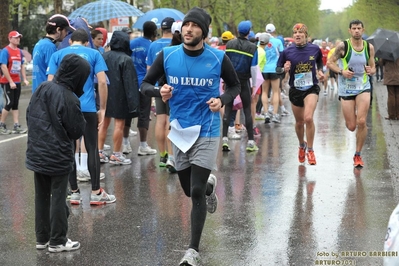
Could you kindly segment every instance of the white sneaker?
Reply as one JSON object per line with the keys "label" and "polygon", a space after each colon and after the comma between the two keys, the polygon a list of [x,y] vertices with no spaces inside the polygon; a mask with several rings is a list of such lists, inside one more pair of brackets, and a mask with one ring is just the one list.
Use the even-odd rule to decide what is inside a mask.
{"label": "white sneaker", "polygon": [[81,182],[87,182],[91,180],[90,174],[88,170],[77,170],[77,180]]}
{"label": "white sneaker", "polygon": [[[88,170],[78,170],[77,173],[77,180],[81,182],[87,182],[91,180],[91,178],[90,174]],[[100,176],[100,180],[106,179],[105,178],[105,173],[102,173],[101,171]]]}
{"label": "white sneaker", "polygon": [[199,264],[200,258],[199,253],[195,250],[191,248],[189,248],[186,252],[184,256],[181,260],[179,264],[179,266],[188,265],[194,266],[198,266]]}
{"label": "white sneaker", "polygon": [[216,211],[218,203],[218,198],[216,194],[217,179],[215,175],[211,174],[210,174],[207,182],[213,186],[213,190],[212,193],[208,196],[206,196],[207,211],[210,213],[214,213]]}
{"label": "white sneaker", "polygon": [[115,153],[114,153],[110,156],[109,161],[109,163],[119,165],[125,165],[130,164],[132,163],[130,159],[125,158],[123,155]]}
{"label": "white sneaker", "polygon": [[105,151],[106,150],[110,150],[111,148],[111,146],[106,144],[103,145],[103,150]]}
{"label": "white sneaker", "polygon": [[268,109],[268,113],[271,115],[273,115],[274,111],[274,108],[271,104]]}
{"label": "white sneaker", "polygon": [[235,127],[233,126],[234,127],[229,127],[228,132],[228,138],[231,139],[241,139],[241,135],[236,133]]}
{"label": "white sneaker", "polygon": [[144,149],[142,146],[139,146],[138,150],[138,154],[139,156],[152,155],[156,154],[157,152],[156,150],[151,148],[151,147],[147,145]]}
{"label": "white sneaker", "polygon": [[128,154],[132,152],[132,149],[130,143],[126,144],[127,145],[123,144],[122,145],[122,150],[123,154]]}
{"label": "white sneaker", "polygon": [[281,123],[280,118],[278,114],[274,114],[271,120],[272,122],[276,123],[280,123],[280,121]]}
{"label": "white sneaker", "polygon": [[116,197],[113,195],[106,193],[101,187],[100,190],[101,194],[99,195],[91,193],[90,198],[90,205],[101,205],[113,203],[116,201]]}
{"label": "white sneaker", "polygon": [[285,109],[281,111],[281,116],[285,116],[290,115],[290,112]]}
{"label": "white sneaker", "polygon": [[66,243],[63,245],[49,246],[48,249],[49,252],[58,253],[56,252],[71,251],[76,250],[80,248],[80,243],[76,241],[71,241],[69,238]]}
{"label": "white sneaker", "polygon": [[129,134],[129,136],[135,136],[139,133],[136,131],[134,131],[130,129]]}
{"label": "white sneaker", "polygon": [[266,117],[262,114],[260,114],[256,113],[255,116],[255,120],[264,120],[265,118]]}
{"label": "white sneaker", "polygon": [[233,134],[229,134],[228,137],[228,138],[233,140],[237,140],[241,139],[241,135],[236,133],[231,133]]}
{"label": "white sneaker", "polygon": [[287,95],[282,92],[281,91],[281,95],[282,99],[286,99],[289,97]]}
{"label": "white sneaker", "polygon": [[166,167],[169,171],[169,173],[176,173],[177,171],[175,167],[175,161],[173,157],[168,157],[166,164]]}

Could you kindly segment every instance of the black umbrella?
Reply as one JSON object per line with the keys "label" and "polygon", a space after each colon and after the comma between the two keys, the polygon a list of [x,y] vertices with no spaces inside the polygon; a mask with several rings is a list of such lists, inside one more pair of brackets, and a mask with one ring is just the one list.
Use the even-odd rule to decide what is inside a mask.
{"label": "black umbrella", "polygon": [[399,57],[399,33],[394,31],[383,29],[377,29],[371,36],[366,39],[373,45],[375,49],[375,55],[376,57],[392,61],[396,61]]}

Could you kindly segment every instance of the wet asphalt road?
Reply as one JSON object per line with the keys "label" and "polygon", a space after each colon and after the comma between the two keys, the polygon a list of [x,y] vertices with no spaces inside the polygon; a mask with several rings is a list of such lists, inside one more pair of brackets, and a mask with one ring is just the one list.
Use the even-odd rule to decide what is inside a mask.
{"label": "wet asphalt road", "polygon": [[[399,122],[384,120],[386,101],[383,96],[375,97],[368,118],[369,133],[362,153],[366,166],[360,170],[352,168],[352,159],[355,149],[355,134],[346,129],[335,92],[330,91],[328,97],[321,94],[315,116],[316,129],[315,150],[317,165],[299,164],[297,158],[297,142],[294,130],[294,116],[283,117],[281,124],[264,124],[258,121],[262,136],[256,140],[260,151],[248,154],[245,150],[246,139],[230,141],[232,152],[226,153],[220,151],[217,162],[218,170],[213,172],[218,178],[217,194],[219,199],[218,211],[207,218],[200,246],[202,265],[240,266],[245,265],[319,265],[321,260],[326,264],[336,253],[342,265],[382,265],[381,257],[371,257],[369,251],[382,251],[389,216],[397,202],[396,183],[398,172],[395,162],[398,145],[396,134]],[[83,198],[83,205],[72,206],[69,221],[69,239],[81,241],[81,247],[78,251],[60,254],[52,254],[35,250],[33,173],[25,168],[26,136],[12,135],[0,136],[0,265],[177,265],[189,243],[191,201],[185,197],[180,187],[177,176],[157,166],[160,156],[137,157],[138,136],[130,137],[134,153],[129,155],[133,163],[127,166],[102,165],[102,170],[107,175],[102,185],[108,192],[116,195],[117,203],[99,207],[90,207],[89,201],[90,183],[79,183]],[[25,110],[31,94],[26,90],[21,97],[21,123],[25,125]],[[155,118],[153,117],[148,141],[152,147],[156,148],[153,130]],[[377,83],[375,93],[386,93],[386,88]],[[351,251],[366,252],[367,256],[359,256]],[[7,125],[11,126],[12,120],[9,116]],[[285,99],[285,106],[290,107],[289,102]]]}

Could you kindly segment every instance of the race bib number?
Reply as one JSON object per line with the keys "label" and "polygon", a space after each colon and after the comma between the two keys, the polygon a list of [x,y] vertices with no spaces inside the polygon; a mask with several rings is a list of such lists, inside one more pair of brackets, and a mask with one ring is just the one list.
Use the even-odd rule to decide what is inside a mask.
{"label": "race bib number", "polygon": [[295,74],[294,85],[296,88],[309,87],[313,86],[313,79],[312,72],[304,72],[306,73],[301,73]]}
{"label": "race bib number", "polygon": [[12,61],[12,64],[10,73],[13,74],[19,74],[21,69],[21,61]]}
{"label": "race bib number", "polygon": [[347,79],[346,83],[345,92],[347,94],[359,94],[357,93],[363,89],[363,87],[362,80],[358,77],[354,77],[350,79]]}

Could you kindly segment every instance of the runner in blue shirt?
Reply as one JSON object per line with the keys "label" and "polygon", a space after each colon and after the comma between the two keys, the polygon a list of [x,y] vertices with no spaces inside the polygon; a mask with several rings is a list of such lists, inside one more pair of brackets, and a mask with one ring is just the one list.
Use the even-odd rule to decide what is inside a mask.
{"label": "runner in blue shirt", "polygon": [[[162,98],[158,97],[155,97],[156,111],[157,116],[155,128],[155,135],[159,150],[160,154],[160,158],[159,167],[167,167],[171,173],[176,172],[175,167],[175,162],[171,145],[170,141],[167,137],[169,130],[169,104],[162,101]],[[147,56],[147,69],[149,69],[153,63],[156,57],[163,48],[170,45],[173,35],[171,31],[172,26],[175,21],[172,17],[167,17],[161,21],[162,38],[152,42],[149,48]],[[158,85],[163,86],[159,81]]]}
{"label": "runner in blue shirt", "polygon": [[[141,85],[143,79],[147,72],[147,68],[146,59],[151,42],[155,40],[157,35],[157,27],[155,23],[151,21],[146,21],[143,26],[143,32],[144,36],[134,39],[130,41],[130,47],[132,51],[132,57],[138,78],[138,84]],[[151,107],[151,98],[140,93],[140,105],[137,124],[140,138],[140,144],[138,150],[138,155],[140,156],[156,154],[156,150],[151,148],[147,143],[147,135],[149,126]],[[128,139],[131,123],[133,117],[127,117],[125,121],[124,136],[122,146],[123,144],[123,153],[130,153],[132,150]]]}
{"label": "runner in blue shirt", "polygon": [[74,31],[75,29],[70,24],[68,18],[64,16],[59,14],[55,14],[47,20],[46,29],[46,36],[38,42],[36,44],[33,50],[33,59],[32,82],[32,93],[34,93],[36,89],[42,82],[47,81],[47,77],[46,72],[50,59],[53,53],[57,52],[56,42],[62,41],[68,33],[68,31]]}
{"label": "runner in blue shirt", "polygon": [[[218,152],[220,139],[220,116],[219,112],[223,105],[232,102],[239,93],[241,88],[239,80],[229,59],[222,51],[206,45],[204,40],[208,35],[211,18],[203,9],[195,7],[187,13],[182,24],[182,30],[183,44],[164,48],[158,55],[143,81],[141,88],[143,94],[150,90],[165,101],[169,101],[170,107],[171,132],[169,136],[173,145],[173,150],[176,161],[176,167],[181,185],[186,196],[191,197],[192,204],[191,217],[191,239],[189,247],[179,265],[186,265],[197,266],[199,259],[199,244],[206,217],[207,210],[210,214],[217,210],[217,198],[216,194],[217,178],[210,172],[214,168]],[[225,93],[220,96],[219,87],[221,76],[227,85]],[[167,82],[159,89],[153,87],[164,74]]]}
{"label": "runner in blue shirt", "polygon": [[[58,51],[52,55],[47,72],[49,81],[52,80],[59,66],[61,61],[65,55],[73,53],[77,54],[86,59],[89,63],[91,67],[91,72],[84,86],[84,93],[80,98],[81,108],[87,123],[84,134],[85,144],[88,155],[88,166],[90,174],[92,186],[92,192],[90,198],[90,205],[98,205],[108,203],[112,203],[116,201],[115,196],[107,194],[100,186],[100,161],[98,149],[98,128],[102,123],[104,118],[107,99],[107,86],[105,73],[108,69],[102,56],[97,50],[85,46],[89,40],[89,34],[83,29],[78,29],[72,33],[71,37],[72,45]],[[81,200],[80,191],[77,184],[76,173],[76,163],[74,159],[74,170],[69,176],[69,181],[71,186],[72,194],[70,200],[71,204],[80,204]],[[97,113],[94,88],[94,76],[97,75],[100,101],[99,119]]]}

